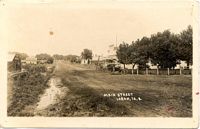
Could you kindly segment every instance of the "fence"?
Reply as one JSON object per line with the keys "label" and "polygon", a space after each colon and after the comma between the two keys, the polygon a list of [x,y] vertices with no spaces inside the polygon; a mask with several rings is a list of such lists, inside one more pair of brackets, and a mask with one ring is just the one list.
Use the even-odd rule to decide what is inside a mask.
{"label": "fence", "polygon": [[144,75],[191,75],[192,73],[192,69],[172,69],[166,68],[168,69],[126,69],[125,73],[128,74]]}

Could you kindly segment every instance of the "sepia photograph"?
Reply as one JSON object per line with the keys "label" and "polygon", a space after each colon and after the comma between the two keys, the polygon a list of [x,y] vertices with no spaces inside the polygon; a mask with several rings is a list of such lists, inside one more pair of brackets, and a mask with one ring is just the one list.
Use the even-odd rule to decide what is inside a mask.
{"label": "sepia photograph", "polygon": [[194,21],[194,1],[173,2],[173,1],[158,2],[134,1],[91,1],[85,2],[71,1],[65,2],[61,0],[53,2],[49,0],[34,2],[14,2],[10,0],[8,2],[0,1],[2,11],[1,16],[1,26],[4,31],[1,35],[6,52],[6,90],[6,117],[11,118],[78,118],[108,118],[141,118],[193,118],[194,112],[193,94],[199,95],[193,92],[194,70],[194,41],[195,26]]}

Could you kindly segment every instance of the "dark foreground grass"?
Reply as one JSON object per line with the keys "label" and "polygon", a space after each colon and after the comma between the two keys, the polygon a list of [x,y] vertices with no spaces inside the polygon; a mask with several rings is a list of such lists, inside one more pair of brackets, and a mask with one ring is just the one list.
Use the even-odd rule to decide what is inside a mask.
{"label": "dark foreground grass", "polygon": [[37,66],[33,66],[30,68],[29,66],[28,73],[26,74],[16,76],[13,78],[9,78],[8,81],[12,81],[12,85],[8,86],[11,87],[12,87],[12,100],[10,100],[9,105],[7,110],[8,116],[34,116],[34,112],[30,110],[27,110],[25,109],[26,107],[31,105],[32,106],[38,102],[39,100],[39,96],[44,93],[45,89],[49,87],[47,83],[50,77],[50,72],[49,74],[45,76],[40,73],[41,72],[37,70]]}

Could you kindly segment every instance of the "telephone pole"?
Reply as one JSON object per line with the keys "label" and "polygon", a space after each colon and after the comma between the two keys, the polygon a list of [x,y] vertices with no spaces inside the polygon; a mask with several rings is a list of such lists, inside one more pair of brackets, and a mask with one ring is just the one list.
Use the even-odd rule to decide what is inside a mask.
{"label": "telephone pole", "polygon": [[118,40],[117,42],[118,38],[116,33],[116,48],[118,44]]}

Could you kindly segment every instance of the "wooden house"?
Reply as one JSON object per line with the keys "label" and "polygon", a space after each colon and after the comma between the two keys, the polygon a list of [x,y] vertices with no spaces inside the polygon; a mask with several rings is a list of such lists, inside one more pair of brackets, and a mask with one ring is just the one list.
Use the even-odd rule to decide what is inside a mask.
{"label": "wooden house", "polygon": [[7,57],[7,61],[8,71],[12,72],[13,71],[21,71],[21,61],[20,57],[16,54],[13,54],[9,53]]}

